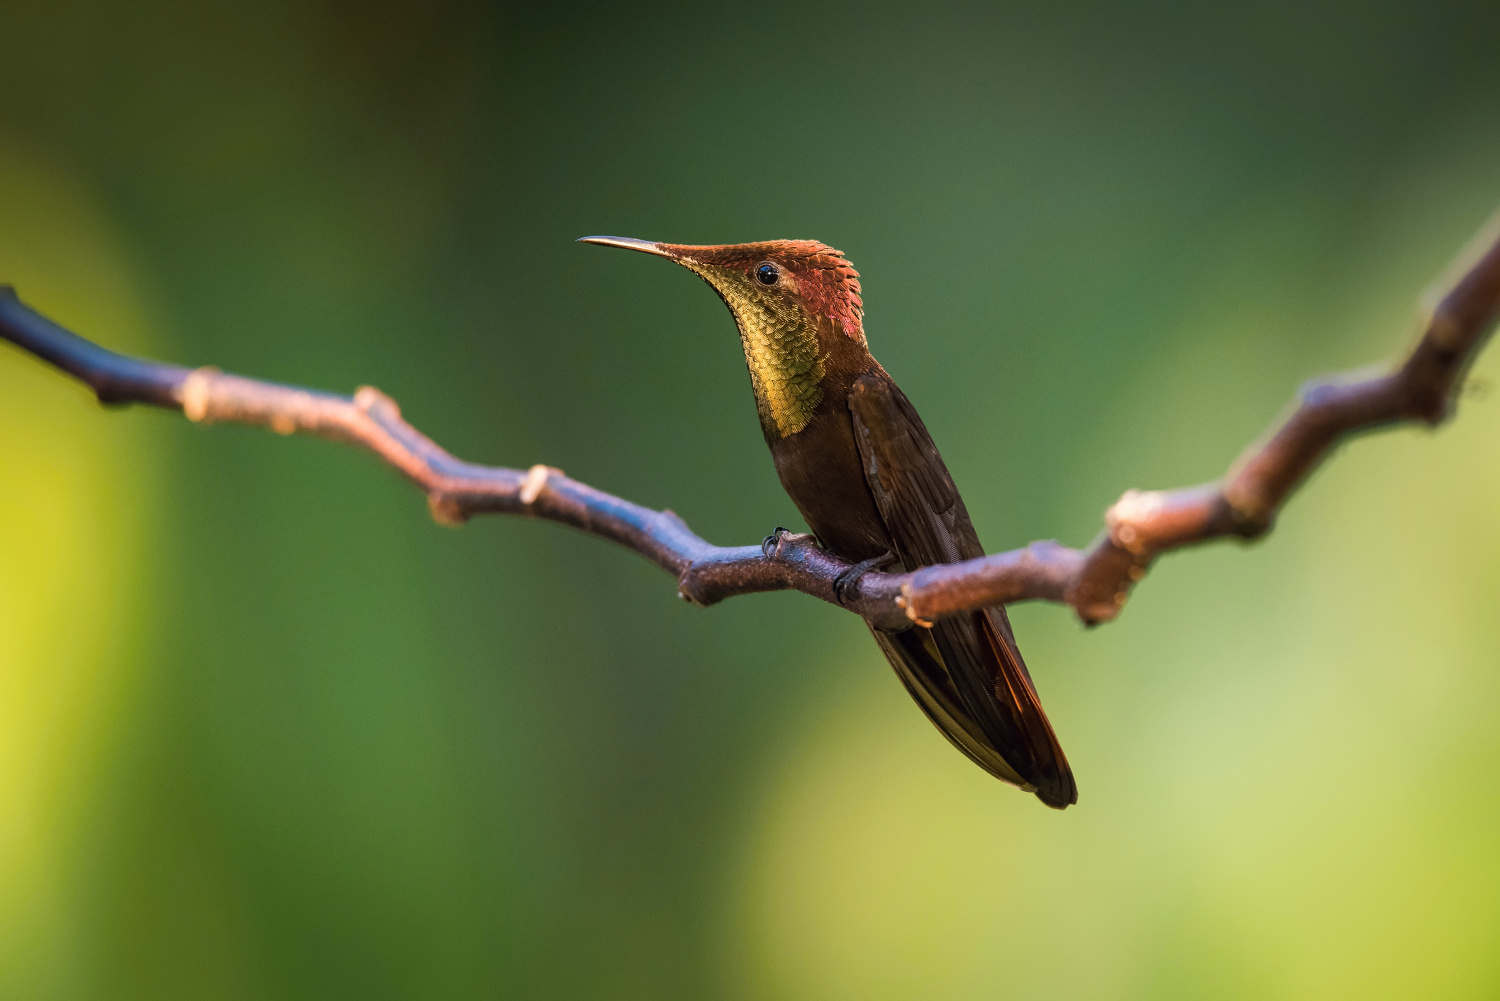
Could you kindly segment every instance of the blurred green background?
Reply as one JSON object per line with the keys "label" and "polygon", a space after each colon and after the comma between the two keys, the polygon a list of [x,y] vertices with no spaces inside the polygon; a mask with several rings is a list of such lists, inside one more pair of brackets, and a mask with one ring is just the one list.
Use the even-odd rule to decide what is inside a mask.
{"label": "blurred green background", "polygon": [[[797,594],[743,597],[706,611],[677,602],[670,579],[629,553],[550,525],[494,518],[446,530],[396,475],[348,449],[139,409],[104,412],[80,388],[17,351],[0,347],[0,990],[5,998],[430,999],[1481,998],[1500,992],[1500,402],[1471,393],[1455,425],[1357,441],[1299,495],[1268,542],[1167,558],[1114,625],[1084,632],[1063,608],[1020,606],[1016,629],[1081,784],[1080,806],[1058,814],[988,778],[949,747],[909,702],[856,619]],[[992,551],[1044,536],[1085,543],[1120,490],[1213,479],[1310,375],[1392,356],[1410,335],[1416,295],[1500,201],[1500,8],[1488,0],[1262,4],[485,6],[460,2],[6,3],[0,79],[0,277],[57,320],[120,350],[337,390],[377,384],[423,429],[464,457],[520,467],[539,461],[644,504],[673,507],[711,541],[743,545],[796,518],[764,451],[732,321],[706,287],[659,261],[574,245],[590,232],[703,243],[811,236],[845,249],[864,276],[871,346],[922,410]],[[1494,354],[1475,370],[1480,386],[1500,376]]]}

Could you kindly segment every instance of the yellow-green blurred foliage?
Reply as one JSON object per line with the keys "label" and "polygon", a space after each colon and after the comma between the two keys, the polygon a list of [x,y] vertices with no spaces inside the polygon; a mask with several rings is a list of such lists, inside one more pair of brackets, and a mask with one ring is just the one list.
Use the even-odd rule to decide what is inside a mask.
{"label": "yellow-green blurred foliage", "polygon": [[[743,597],[707,611],[684,607],[661,572],[601,542],[518,519],[439,529],[409,486],[352,450],[136,409],[108,411],[35,359],[0,349],[0,998],[1106,999],[1491,997],[1500,983],[1500,400],[1471,391],[1452,426],[1356,440],[1301,492],[1267,542],[1172,556],[1155,569],[1118,623],[1087,633],[1058,607],[1016,608],[1020,641],[1081,783],[1080,806],[1058,814],[980,774],[922,720],[855,619],[796,594]],[[863,273],[873,349],[922,409],[992,550],[1047,536],[1083,544],[1119,491],[1212,479],[1309,376],[1393,356],[1410,335],[1417,294],[1500,201],[1500,8],[1461,0],[1211,6],[582,6],[553,10],[462,3],[74,3],[0,7],[0,278],[56,319],[115,348],[331,389],[378,384],[424,429],[465,457],[522,467],[541,460],[639,502],[676,509],[711,540],[743,544],[795,519],[765,456],[732,323],[707,288],[661,262],[573,245],[594,232],[694,242],[813,236],[845,249]],[[1476,391],[1500,379],[1500,359],[1477,365]]]}
{"label": "yellow-green blurred foliage", "polygon": [[[56,962],[61,968],[79,917],[72,868],[81,838],[89,838],[87,807],[107,780],[120,710],[139,681],[141,621],[147,614],[152,581],[145,565],[147,529],[159,474],[152,445],[135,427],[96,419],[85,393],[10,352],[4,358],[0,414],[5,460],[0,466],[0,711],[0,946],[0,979],[27,985],[37,966]],[[9,280],[24,285],[39,306],[80,325],[96,326],[138,352],[151,349],[126,250],[90,187],[61,164],[42,162],[0,147],[0,265]]]}

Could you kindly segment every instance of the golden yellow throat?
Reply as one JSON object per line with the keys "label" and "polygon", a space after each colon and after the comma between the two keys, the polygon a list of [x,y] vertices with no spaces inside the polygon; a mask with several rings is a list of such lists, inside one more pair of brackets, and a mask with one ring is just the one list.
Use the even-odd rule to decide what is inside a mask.
{"label": "golden yellow throat", "polygon": [[812,318],[798,305],[768,291],[740,273],[683,260],[683,264],[711,284],[731,310],[739,330],[762,425],[782,439],[797,433],[805,427],[823,396],[822,379],[825,371]]}

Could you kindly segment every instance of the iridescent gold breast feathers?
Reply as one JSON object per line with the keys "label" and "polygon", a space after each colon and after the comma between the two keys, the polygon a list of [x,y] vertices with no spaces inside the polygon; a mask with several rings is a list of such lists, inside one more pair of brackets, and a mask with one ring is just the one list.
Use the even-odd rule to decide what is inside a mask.
{"label": "iridescent gold breast feathers", "polygon": [[682,262],[710,283],[730,308],[739,330],[762,425],[782,439],[803,430],[823,397],[824,367],[812,318],[796,301],[761,288],[749,277],[731,270]]}

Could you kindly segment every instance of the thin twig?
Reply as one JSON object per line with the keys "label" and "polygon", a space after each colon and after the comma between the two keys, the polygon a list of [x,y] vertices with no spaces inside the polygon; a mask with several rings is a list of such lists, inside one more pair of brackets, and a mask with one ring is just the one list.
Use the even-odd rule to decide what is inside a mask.
{"label": "thin twig", "polygon": [[1221,482],[1171,491],[1127,491],[1105,514],[1105,531],[1083,552],[1046,540],[1019,550],[902,574],[865,573],[839,599],[833,582],[852,565],[819,547],[811,537],[778,530],[759,546],[718,548],[699,537],[674,512],[652,510],[600,491],[540,464],[523,470],[476,465],[457,459],[403,420],[395,402],[371,386],[345,397],[226,374],[212,368],[189,369],[116,354],[63,328],[22,303],[9,286],[0,286],[0,336],[85,382],[105,404],[137,402],[178,410],[197,423],[230,422],[267,427],[281,434],[300,433],[366,448],[423,490],[435,519],[453,525],[483,513],[525,515],[559,522],[630,548],[677,577],[680,596],[703,606],[743,593],[795,589],[849,609],[884,628],[899,628],[989,606],[1033,599],[1067,603],[1090,625],[1113,619],[1155,558],[1171,550],[1224,537],[1252,539],[1267,533],[1289,495],[1343,438],[1353,433],[1418,421],[1436,426],[1451,415],[1459,384],[1500,313],[1500,227],[1490,226],[1431,310],[1421,338],[1401,366],[1377,377],[1319,380],[1305,386],[1288,418],[1244,453]]}

